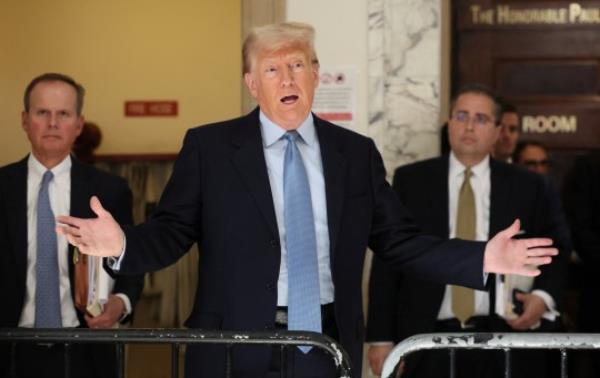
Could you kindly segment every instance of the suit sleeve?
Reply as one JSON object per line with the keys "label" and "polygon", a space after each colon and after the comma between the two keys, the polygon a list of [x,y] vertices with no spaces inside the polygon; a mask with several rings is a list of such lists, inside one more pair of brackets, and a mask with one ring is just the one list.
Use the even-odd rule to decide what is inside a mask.
{"label": "suit sleeve", "polygon": [[173,263],[188,252],[194,241],[199,240],[199,235],[202,204],[200,199],[201,193],[200,150],[192,133],[188,130],[183,145],[174,166],[173,172],[164,190],[159,203],[152,217],[147,221],[134,227],[124,227],[126,239],[126,250],[120,271],[127,274],[140,273],[158,270]]}
{"label": "suit sleeve", "polygon": [[369,246],[377,255],[394,269],[400,269],[407,273],[426,280],[470,287],[484,290],[483,261],[485,242],[464,241],[456,239],[448,240],[422,233],[412,220],[408,212],[385,179],[385,171],[382,158],[371,140],[370,156],[371,184],[373,205],[372,226],[369,241]]}

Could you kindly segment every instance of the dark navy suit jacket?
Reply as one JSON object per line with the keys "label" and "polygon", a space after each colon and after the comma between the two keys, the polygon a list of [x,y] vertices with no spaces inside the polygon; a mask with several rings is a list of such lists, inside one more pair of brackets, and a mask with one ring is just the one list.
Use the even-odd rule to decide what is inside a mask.
{"label": "dark navy suit jacket", "polygon": [[[414,334],[433,332],[444,294],[445,285],[392,271],[380,259],[374,259],[371,273],[367,341],[386,341],[399,342]],[[552,237],[556,241],[558,226],[551,215],[546,186],[542,177],[516,166],[490,159],[490,178],[491,182],[489,232],[490,238],[513,223],[516,218],[521,219],[521,229],[525,231],[525,237]],[[449,233],[448,179],[449,161],[448,155],[399,167],[395,172],[393,187],[415,217],[415,221],[426,231],[447,239]],[[556,244],[562,254],[549,265],[542,267],[542,274],[534,279],[533,289],[543,290],[550,294],[560,307],[564,293],[565,275],[565,256],[567,252],[561,238],[557,240],[562,242]],[[492,274],[488,279],[493,294],[495,278]],[[505,320],[493,319],[499,324],[505,324]],[[496,329],[496,331],[508,331],[505,329]]]}
{"label": "dark navy suit jacket", "polygon": [[[227,330],[273,330],[277,303],[277,285],[280,261],[280,241],[265,159],[257,109],[244,117],[192,129],[187,134],[172,174],[153,218],[144,224],[126,229],[127,249],[121,268],[121,272],[138,272],[157,269],[174,262],[185,253],[194,241],[198,241],[200,248],[199,281],[193,310],[187,322],[188,327]],[[421,277],[457,283],[473,287],[482,287],[483,243],[449,241],[422,235],[386,181],[382,160],[372,140],[315,117],[316,130],[321,150],[325,182],[330,245],[331,270],[335,289],[335,315],[341,343],[349,354],[356,372],[361,371],[364,322],[362,310],[361,281],[365,252],[368,246],[393,266],[420,273]],[[188,353],[186,372],[193,377],[222,377],[225,364],[224,348],[200,347]],[[241,376],[262,376],[267,371],[271,352],[269,348],[234,348],[234,374]]]}
{"label": "dark navy suit jacket", "polygon": [[[0,168],[0,302],[2,306],[0,313],[0,327],[17,327],[23,308],[26,290],[27,250],[27,158]],[[71,188],[70,215],[83,218],[96,217],[88,205],[92,195],[98,196],[104,206],[120,224],[132,224],[132,195],[125,180],[79,162],[73,157],[71,171]],[[133,309],[140,296],[143,286],[143,276],[117,276],[113,292],[126,294],[129,298]],[[68,255],[69,276],[71,281],[71,294],[74,295],[74,267],[72,263],[74,248],[69,244]],[[83,314],[77,310],[77,316],[82,327],[87,326]],[[2,375],[2,368],[7,366],[0,357],[0,375]],[[7,358],[8,354],[0,353]]]}

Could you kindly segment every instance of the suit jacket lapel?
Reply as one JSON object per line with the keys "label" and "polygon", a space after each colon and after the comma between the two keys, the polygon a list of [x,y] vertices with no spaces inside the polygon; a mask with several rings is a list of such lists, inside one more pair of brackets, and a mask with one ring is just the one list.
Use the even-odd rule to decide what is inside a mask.
{"label": "suit jacket lapel", "polygon": [[511,183],[502,164],[490,158],[490,179],[491,183],[490,204],[490,214],[489,237],[490,239],[497,233],[511,224],[512,220],[508,219],[509,213],[505,210],[511,208],[510,195],[511,187]]}
{"label": "suit jacket lapel", "polygon": [[17,276],[18,282],[24,283],[17,286],[24,289],[21,298],[24,298],[27,266],[27,256],[28,252],[27,247],[28,243],[27,204],[27,166],[28,156],[26,158],[20,161],[13,173],[12,183],[9,187],[9,198],[5,199],[8,209],[7,214],[11,214],[12,220],[8,222],[10,229],[10,233],[15,238],[13,254],[17,272]]}
{"label": "suit jacket lapel", "polygon": [[274,237],[279,241],[279,235],[277,226],[272,194],[264,154],[259,119],[259,111],[258,108],[246,116],[242,123],[230,126],[237,128],[234,132],[234,136],[232,140],[235,150],[232,156],[232,161],[242,179],[255,200],[258,207],[269,227]]}
{"label": "suit jacket lapel", "polygon": [[431,175],[433,181],[433,185],[429,191],[432,209],[437,209],[436,211],[440,216],[435,218],[433,228],[434,234],[444,238],[449,238],[449,190],[448,186],[449,164],[449,158],[447,154],[439,158],[439,163],[434,166],[434,171]]}
{"label": "suit jacket lapel", "polygon": [[[94,216],[91,212],[89,205],[89,201],[91,196],[91,191],[89,185],[90,180],[85,166],[73,157],[72,156],[71,177],[70,212],[71,217],[72,216],[83,218],[89,218]],[[74,265],[73,263],[74,247],[68,243],[68,260],[69,276],[71,283],[71,293],[74,298],[74,280]]]}
{"label": "suit jacket lapel", "polygon": [[346,160],[343,154],[343,150],[340,139],[332,135],[333,127],[317,117],[313,115],[321,152],[325,185],[330,244],[331,258],[333,258],[339,231],[340,220],[344,199],[345,188],[344,187],[344,181]]}

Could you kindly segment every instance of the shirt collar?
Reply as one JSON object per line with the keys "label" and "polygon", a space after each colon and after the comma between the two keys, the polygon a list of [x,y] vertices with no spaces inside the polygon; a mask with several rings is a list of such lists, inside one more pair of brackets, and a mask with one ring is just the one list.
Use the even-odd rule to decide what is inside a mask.
{"label": "shirt collar", "polygon": [[[30,152],[28,162],[28,171],[41,176],[48,170],[34,155],[34,154]],[[63,161],[51,169],[54,177],[69,171],[71,169],[72,163],[71,155],[69,154]]]}
{"label": "shirt collar", "polygon": [[[451,151],[449,161],[449,173],[450,177],[460,176],[465,172],[466,166],[461,163],[455,155],[453,151]],[[488,154],[482,161],[475,165],[471,167],[471,171],[474,177],[482,177],[490,168],[490,158]]]}
{"label": "shirt collar", "polygon": [[[282,138],[282,137],[288,130],[281,127],[269,119],[261,110],[259,116],[261,127],[263,141],[264,147],[269,147]],[[308,116],[296,130],[307,145],[312,145],[316,140],[316,132],[312,112]]]}

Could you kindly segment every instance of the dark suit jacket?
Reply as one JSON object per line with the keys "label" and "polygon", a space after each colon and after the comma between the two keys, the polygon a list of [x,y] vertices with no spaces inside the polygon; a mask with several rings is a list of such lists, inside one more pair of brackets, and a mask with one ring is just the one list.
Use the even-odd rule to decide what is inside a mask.
{"label": "dark suit jacket", "polygon": [[600,310],[600,301],[598,301],[598,293],[600,289],[600,244],[600,152],[597,151],[578,158],[572,170],[567,177],[565,188],[565,210],[570,223],[574,247],[583,262],[582,267],[580,304],[578,323],[580,330],[587,332],[600,332],[600,322],[598,322],[598,314]]}
{"label": "dark suit jacket", "polygon": [[[389,341],[398,342],[414,334],[433,332],[438,313],[443,299],[445,285],[392,272],[379,259],[374,259],[371,272],[367,334],[367,341]],[[518,217],[521,221],[521,229],[526,231],[526,237],[542,236],[555,237],[556,227],[548,213],[547,191],[543,179],[539,176],[518,167],[490,159],[490,175],[491,185],[489,238],[510,225]],[[441,157],[427,160],[397,168],[392,185],[414,216],[417,223],[426,231],[438,236],[447,238],[449,234],[448,195],[448,180],[449,156]],[[542,267],[542,274],[534,279],[534,289],[540,289],[549,293],[559,306],[562,300],[564,281],[564,262],[562,256],[548,266]],[[493,294],[495,279],[492,274],[488,279]]]}
{"label": "dark suit jacket", "polygon": [[[194,328],[231,330],[273,330],[277,303],[277,285],[280,261],[280,241],[263,148],[258,109],[246,116],[189,130],[171,176],[153,218],[146,223],[126,230],[127,248],[120,272],[138,272],[157,269],[177,261],[196,239],[200,245],[199,281],[193,310],[186,324]],[[361,280],[364,256],[367,246],[395,266],[419,272],[422,277],[457,282],[474,287],[483,286],[482,271],[483,243],[448,241],[421,235],[385,179],[384,167],[379,153],[370,139],[315,117],[315,126],[321,150],[325,182],[330,244],[331,268],[335,291],[335,313],[341,344],[348,352],[356,371],[361,372],[362,347],[364,326],[361,295]],[[205,347],[188,354],[186,372],[195,377],[222,377],[225,361],[224,348]],[[267,369],[271,352],[269,348],[234,348],[234,371],[244,376],[260,377]]]}
{"label": "dark suit jacket", "polygon": [[[0,299],[3,309],[0,313],[0,327],[16,327],[22,312],[26,290],[27,246],[27,158],[17,162],[0,168]],[[71,195],[70,214],[77,217],[88,218],[95,217],[89,206],[89,201],[92,195],[97,195],[103,204],[113,215],[118,222],[124,224],[132,224],[132,202],[131,193],[124,179],[101,171],[91,166],[82,164],[73,158],[71,173]],[[126,294],[134,307],[143,287],[143,276],[132,276],[130,277],[117,277],[113,292]],[[68,265],[71,282],[71,292],[74,293],[73,247],[69,245]],[[86,325],[83,314],[78,311],[77,315],[82,326]]]}

